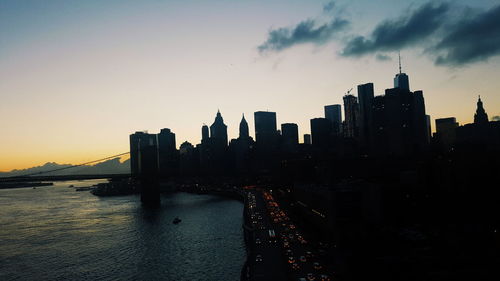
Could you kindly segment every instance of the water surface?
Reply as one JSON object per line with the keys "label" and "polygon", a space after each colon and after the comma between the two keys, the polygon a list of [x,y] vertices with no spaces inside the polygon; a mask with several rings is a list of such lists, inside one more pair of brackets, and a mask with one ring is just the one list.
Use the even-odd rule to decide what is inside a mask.
{"label": "water surface", "polygon": [[[197,195],[182,193],[162,195],[162,207],[158,210],[146,210],[141,208],[139,196],[96,197],[86,191],[78,192],[68,186],[88,186],[98,181],[60,182],[50,187],[4,189],[0,191],[0,280],[239,280],[240,271],[245,259],[245,254],[242,229],[242,202],[209,195]],[[183,221],[175,226],[171,221],[177,216]]]}

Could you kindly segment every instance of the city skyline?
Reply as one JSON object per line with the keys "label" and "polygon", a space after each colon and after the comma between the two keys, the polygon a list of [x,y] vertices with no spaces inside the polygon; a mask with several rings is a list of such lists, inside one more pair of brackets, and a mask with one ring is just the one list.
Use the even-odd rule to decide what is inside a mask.
{"label": "city skyline", "polygon": [[[124,137],[132,132],[144,130],[157,133],[162,128],[170,128],[177,136],[177,147],[185,140],[195,144],[201,140],[201,124],[210,124],[217,109],[221,112],[228,127],[228,139],[237,138],[242,112],[247,116],[248,126],[254,128],[253,112],[261,110],[277,111],[277,124],[298,123],[299,136],[310,133],[309,119],[323,116],[324,105],[341,104],[344,93],[360,84],[373,83],[376,96],[392,86],[394,75],[398,73],[397,52],[393,49],[358,57],[346,57],[338,54],[346,44],[342,38],[330,39],[319,44],[307,39],[294,45],[280,45],[274,50],[261,51],[270,38],[267,33],[278,28],[291,28],[306,19],[331,19],[324,11],[329,3],[347,12],[332,18],[351,21],[350,34],[370,34],[372,28],[385,20],[396,19],[404,12],[418,11],[426,2],[409,5],[386,1],[392,5],[387,12],[378,8],[366,20],[356,21],[353,16],[363,1],[354,3],[319,1],[315,2],[295,1],[290,4],[278,0],[264,7],[257,4],[220,2],[203,13],[196,9],[190,10],[196,2],[184,4],[165,2],[141,6],[137,4],[124,7],[115,3],[96,8],[95,4],[70,6],[57,2],[43,6],[33,21],[24,23],[10,31],[5,30],[38,11],[8,2],[2,3],[0,30],[4,39],[0,46],[0,90],[3,98],[0,107],[4,136],[0,143],[3,148],[0,158],[0,171],[26,168],[54,161],[60,163],[79,163],[128,150],[128,142]],[[461,125],[473,122],[477,95],[481,96],[490,119],[500,115],[499,83],[495,77],[499,62],[497,53],[478,61],[453,66],[437,65],[422,52],[422,48],[401,46],[404,73],[408,73],[411,90],[424,90],[427,114],[431,115],[433,132],[435,119],[455,117]],[[494,1],[477,1],[474,13],[499,10]],[[214,39],[195,28],[205,20],[209,22],[205,31],[211,31]],[[123,21],[125,15],[138,20],[150,17],[137,26]],[[184,23],[185,34],[167,27],[173,23]],[[163,18],[164,13],[180,12],[176,20]],[[250,23],[256,23],[247,33],[236,32]],[[222,16],[216,9],[233,12]],[[62,5],[67,14],[55,12]],[[171,36],[158,36],[164,31]],[[139,39],[144,39],[142,44],[135,43]],[[201,49],[202,42],[210,43]],[[254,131],[250,129],[250,135],[255,138]],[[235,23],[230,29],[226,23]],[[254,13],[244,13],[245,8]]]}

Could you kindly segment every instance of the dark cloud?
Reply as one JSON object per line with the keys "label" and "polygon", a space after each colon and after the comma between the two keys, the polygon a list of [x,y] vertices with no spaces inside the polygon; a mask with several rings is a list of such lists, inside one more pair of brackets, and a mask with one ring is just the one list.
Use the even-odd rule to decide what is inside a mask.
{"label": "dark cloud", "polygon": [[430,49],[430,51],[436,53],[437,57],[435,63],[438,65],[459,66],[479,61],[485,61],[493,56],[500,55],[500,5],[499,5],[488,10],[473,17],[469,17],[461,20],[457,23],[450,26],[448,32],[436,46]]}
{"label": "dark cloud", "polygon": [[493,116],[492,119],[492,121],[500,121],[500,116]]}
{"label": "dark cloud", "polygon": [[388,61],[392,60],[390,56],[383,54],[377,54],[376,57],[377,60],[382,61]]}
{"label": "dark cloud", "polygon": [[303,21],[294,27],[288,28],[281,28],[270,30],[266,41],[257,48],[261,53],[267,51],[280,51],[291,47],[295,45],[306,43],[321,44],[325,43],[330,40],[335,33],[344,29],[349,23],[347,20],[338,18],[332,20],[329,22],[318,26],[317,22],[314,20],[309,20]]}
{"label": "dark cloud", "polygon": [[336,5],[334,1],[331,1],[323,5],[323,11],[326,12],[330,12],[334,9]]}
{"label": "dark cloud", "polygon": [[395,51],[411,45],[418,44],[425,40],[439,29],[445,21],[450,5],[446,3],[435,4],[430,2],[413,11],[408,15],[403,15],[397,19],[384,21],[378,25],[372,32],[368,39],[363,36],[357,36],[347,42],[341,54],[344,56],[352,56],[356,57],[380,51]]}

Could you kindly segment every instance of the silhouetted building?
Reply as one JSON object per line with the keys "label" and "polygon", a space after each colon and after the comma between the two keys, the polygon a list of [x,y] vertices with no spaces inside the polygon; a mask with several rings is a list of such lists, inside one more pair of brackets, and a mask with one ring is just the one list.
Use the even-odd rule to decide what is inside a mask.
{"label": "silhouetted building", "polygon": [[443,150],[448,150],[455,144],[456,140],[456,128],[460,125],[456,121],[456,117],[451,117],[447,118],[441,118],[435,120],[436,128],[436,136],[438,143]]}
{"label": "silhouetted building", "polygon": [[424,99],[422,91],[408,92],[410,91],[400,88],[394,88],[385,90],[385,95],[375,97],[373,103],[373,127],[374,135],[372,147],[377,154],[399,155],[400,156],[419,153],[427,150],[428,144],[428,129],[425,111]]}
{"label": "silhouetted building", "polygon": [[368,83],[366,84],[358,85],[357,90],[358,90],[359,110],[359,129],[361,145],[366,149],[371,142],[372,128],[373,130],[372,121],[373,104],[374,94],[374,90],[373,83]]}
{"label": "silhouetted building", "polygon": [[430,115],[426,115],[426,121],[427,129],[426,127],[427,133],[427,142],[430,143],[432,135],[431,130],[432,132],[431,123],[431,117]]}
{"label": "silhouetted building", "polygon": [[159,165],[160,177],[170,177],[176,175],[178,170],[178,152],[176,148],[176,142],[175,135],[169,128],[163,128],[158,135],[158,147]]}
{"label": "silhouetted building", "polygon": [[231,140],[229,147],[232,159],[231,170],[237,175],[244,175],[250,173],[251,163],[251,154],[254,142],[252,138],[249,135],[249,131],[247,122],[243,114],[240,124],[239,137]]}
{"label": "silhouetted building", "polygon": [[277,131],[276,112],[259,111],[254,113],[255,133],[256,143],[259,149],[272,149],[276,148],[278,135]]}
{"label": "silhouetted building", "polygon": [[180,162],[179,166],[180,174],[183,176],[193,176],[197,175],[198,171],[198,164],[197,149],[189,142],[185,141],[180,145],[179,152]]}
{"label": "silhouetted building", "polygon": [[222,116],[218,109],[214,122],[210,127],[210,137],[206,140],[206,129],[204,129],[205,125],[202,128],[202,143],[197,147],[199,152],[200,164],[200,170],[203,175],[220,175],[225,172],[228,164],[228,159],[227,155],[228,149],[228,142],[227,127],[224,123]]}
{"label": "silhouetted building", "polygon": [[401,89],[409,91],[409,81],[408,76],[404,73],[397,73],[394,79],[394,87],[397,88],[401,88]]}
{"label": "silhouetted building", "polygon": [[249,129],[248,124],[243,113],[242,118],[242,119],[239,126],[239,138],[248,138],[249,136]]}
{"label": "silhouetted building", "polygon": [[215,143],[225,146],[227,146],[228,142],[227,127],[224,123],[222,116],[219,110],[217,111],[216,117],[213,123],[210,127],[210,139]]}
{"label": "silhouetted building", "polygon": [[142,204],[153,206],[159,205],[160,201],[158,181],[159,166],[158,149],[158,139],[156,134],[149,134],[145,132],[137,132],[134,134],[130,135],[130,160],[132,177],[140,182],[141,198]]}
{"label": "silhouetted building", "polygon": [[456,130],[457,145],[473,150],[492,151],[500,151],[500,121],[489,122],[488,117],[483,107],[483,104],[479,96],[476,112],[474,115],[474,123],[458,127]]}
{"label": "silhouetted building", "polygon": [[327,148],[331,142],[332,128],[331,124],[329,120],[325,118],[315,118],[310,120],[311,129],[312,145],[316,147]]}
{"label": "silhouetted building", "polygon": [[477,102],[477,107],[476,112],[474,116],[474,123],[477,124],[483,124],[488,123],[488,116],[483,107],[483,104],[481,100],[480,95]]}
{"label": "silhouetted building", "polygon": [[304,140],[304,144],[311,145],[311,135],[309,134],[304,134],[303,136]]}
{"label": "silhouetted building", "polygon": [[202,144],[204,141],[208,141],[209,137],[210,137],[209,134],[209,130],[208,126],[204,124],[202,127]]}
{"label": "silhouetted building", "polygon": [[342,123],[341,110],[341,106],[340,104],[337,104],[333,105],[328,105],[324,107],[325,114],[325,118],[329,120],[331,122],[333,129],[332,133],[336,136],[341,136],[342,132]]}
{"label": "silhouetted building", "polygon": [[149,134],[146,132],[137,132],[130,135],[130,158],[131,174],[135,177],[140,177],[150,175],[157,175],[159,165],[158,161],[157,144],[158,143],[156,134]]}
{"label": "silhouetted building", "polygon": [[343,97],[344,103],[344,112],[345,116],[344,123],[344,136],[348,138],[352,138],[357,139],[359,135],[359,130],[358,126],[359,118],[359,107],[357,99],[354,95],[347,94]]}
{"label": "silhouetted building", "polygon": [[293,123],[283,123],[285,124],[281,124],[282,140],[284,146],[288,146],[289,147],[294,146],[298,144],[298,128],[297,124]]}
{"label": "silhouetted building", "polygon": [[402,73],[401,66],[401,59],[399,56],[399,73],[395,75],[394,82],[394,88],[399,88],[403,90],[410,91],[409,83],[409,79],[406,73]]}

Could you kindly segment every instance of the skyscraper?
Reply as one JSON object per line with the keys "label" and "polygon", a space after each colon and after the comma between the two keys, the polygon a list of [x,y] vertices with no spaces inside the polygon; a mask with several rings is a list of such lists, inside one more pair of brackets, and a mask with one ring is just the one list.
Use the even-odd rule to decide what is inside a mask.
{"label": "skyscraper", "polygon": [[359,107],[357,99],[354,95],[348,94],[343,97],[344,103],[345,123],[345,127],[344,136],[350,138],[358,138],[359,134],[358,121],[359,123]]}
{"label": "skyscraper", "polygon": [[441,118],[435,120],[436,128],[436,137],[440,145],[443,150],[449,150],[454,143],[455,145],[456,139],[456,129],[459,125],[455,117],[451,117],[447,118]]}
{"label": "skyscraper", "polygon": [[207,141],[209,138],[209,130],[208,126],[204,124],[202,127],[202,143]]}
{"label": "skyscraper", "polygon": [[278,134],[277,135],[276,112],[259,111],[254,113],[255,130],[255,134],[256,142],[257,146],[261,148],[273,148],[276,146]]}
{"label": "skyscraper", "polygon": [[481,100],[480,95],[477,102],[477,107],[476,112],[474,116],[474,123],[477,124],[484,124],[489,122],[487,113],[485,111],[483,107],[483,104]]}
{"label": "skyscraper", "polygon": [[216,117],[213,123],[210,127],[210,137],[214,143],[222,144],[227,147],[228,142],[227,127],[224,123],[223,119],[219,110],[217,111]]}
{"label": "skyscraper", "polygon": [[333,127],[333,132],[332,130],[333,135],[338,136],[340,136],[342,132],[341,128],[342,128],[341,106],[340,104],[335,104],[333,105],[328,105],[324,107],[325,117],[327,119],[330,121]]}
{"label": "skyscraper", "polygon": [[158,157],[157,146],[158,142],[156,134],[149,134],[146,132],[137,132],[130,135],[129,139],[130,141],[130,158],[131,174],[135,177],[141,177],[156,176],[158,172]]}
{"label": "skyscraper", "polygon": [[370,142],[371,133],[372,125],[372,114],[373,108],[374,90],[373,83],[368,83],[366,84],[358,85],[357,90],[358,90],[359,110],[359,127],[360,137],[361,143],[363,147],[367,148]]}
{"label": "skyscraper", "polygon": [[298,143],[298,128],[297,124],[291,123],[283,123],[285,124],[281,124],[281,128],[283,144],[285,146],[290,146],[297,145]]}
{"label": "skyscraper", "polygon": [[400,156],[424,152],[427,148],[428,144],[428,128],[423,95],[423,91],[416,91],[413,93],[400,88],[394,88],[392,89],[386,89],[384,96],[378,96],[374,98],[373,103],[373,145],[377,154],[391,154]]}
{"label": "skyscraper", "polygon": [[318,147],[325,148],[329,146],[331,138],[332,132],[332,126],[329,120],[325,118],[315,118],[310,120],[311,131],[312,143],[313,146]]}
{"label": "skyscraper", "polygon": [[311,145],[311,135],[309,134],[304,134],[303,136],[304,140],[304,144]]}
{"label": "skyscraper", "polygon": [[177,173],[178,161],[178,155],[176,147],[176,142],[175,135],[169,128],[163,128],[158,135],[158,150],[159,164],[159,168],[161,175],[165,177],[174,175]]}
{"label": "skyscraper", "polygon": [[239,130],[239,138],[248,138],[249,136],[249,129],[247,121],[246,122],[245,118],[243,113],[242,120],[240,121]]}
{"label": "skyscraper", "polygon": [[399,55],[399,73],[395,75],[394,82],[394,88],[399,88],[408,91],[410,91],[409,84],[409,79],[406,73],[402,73],[401,62],[401,58]]}

